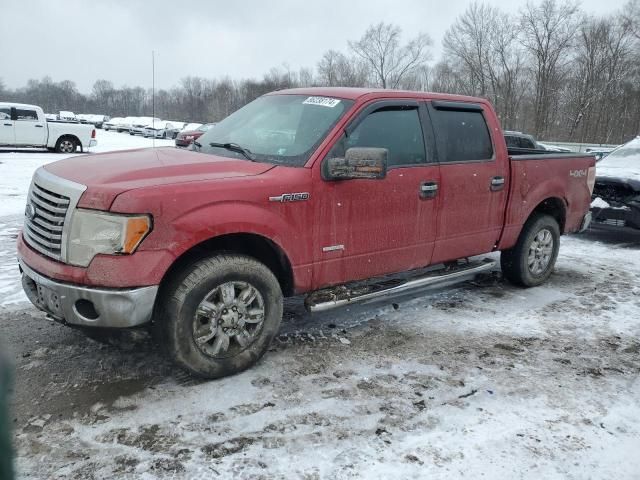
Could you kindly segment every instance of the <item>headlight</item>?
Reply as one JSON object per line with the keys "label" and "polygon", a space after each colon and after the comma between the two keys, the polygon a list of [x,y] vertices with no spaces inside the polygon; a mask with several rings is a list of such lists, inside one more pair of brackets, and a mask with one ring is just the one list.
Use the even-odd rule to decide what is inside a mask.
{"label": "headlight", "polygon": [[96,254],[132,254],[151,229],[151,217],[147,215],[141,215],[131,216],[79,209],[74,212],[69,233],[67,260],[70,264],[87,267]]}

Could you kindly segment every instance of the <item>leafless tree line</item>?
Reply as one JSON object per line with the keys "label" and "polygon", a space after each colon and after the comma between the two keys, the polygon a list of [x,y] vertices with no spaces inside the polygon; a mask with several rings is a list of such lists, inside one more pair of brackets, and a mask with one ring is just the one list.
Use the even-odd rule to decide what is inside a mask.
{"label": "leafless tree line", "polygon": [[474,3],[454,22],[443,39],[444,57],[433,69],[430,86],[433,90],[462,93],[487,97],[495,104],[505,129],[525,130],[541,138],[561,140],[604,142],[621,142],[640,133],[640,45],[638,33],[640,21],[639,0],[632,0],[620,11],[599,18],[584,14],[575,3],[543,0],[538,3],[529,3],[514,17],[486,4]]}
{"label": "leafless tree line", "polygon": [[[314,69],[304,68],[294,72],[286,65],[271,70],[258,80],[211,79],[185,76],[174,88],[155,92],[155,116],[184,121],[217,121],[264,93],[278,89],[302,86],[360,86],[424,90],[480,96],[490,99],[498,111],[503,128],[526,131],[546,140],[618,143],[640,134],[640,0],[631,0],[619,11],[600,17],[586,15],[573,0],[540,0],[526,4],[517,14],[509,14],[488,3],[474,2],[455,20],[444,36],[442,58],[434,64],[430,63],[432,40],[425,33],[403,42],[401,28],[383,23],[370,26],[360,39],[349,42],[345,51],[327,50]],[[72,81],[54,82],[46,76],[41,80],[30,80],[23,89],[7,90],[0,80],[0,98],[39,104],[47,111],[69,110],[102,113],[113,116],[152,115],[152,91],[139,87],[116,87],[108,80],[97,80],[90,95],[80,94]]]}

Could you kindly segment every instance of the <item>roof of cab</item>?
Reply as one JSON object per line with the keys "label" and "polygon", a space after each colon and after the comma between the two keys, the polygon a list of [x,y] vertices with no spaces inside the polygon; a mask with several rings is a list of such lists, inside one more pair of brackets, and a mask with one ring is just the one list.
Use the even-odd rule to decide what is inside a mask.
{"label": "roof of cab", "polygon": [[15,108],[40,108],[39,106],[30,104],[25,104],[13,102],[10,102],[0,101],[0,104],[7,105],[9,105]]}
{"label": "roof of cab", "polygon": [[311,87],[307,88],[297,88],[280,90],[269,93],[269,95],[285,94],[290,95],[307,95],[333,97],[351,100],[357,100],[363,97],[384,98],[410,98],[457,101],[480,103],[487,103],[486,99],[468,96],[418,91],[410,91],[386,89],[366,88],[336,87]]}

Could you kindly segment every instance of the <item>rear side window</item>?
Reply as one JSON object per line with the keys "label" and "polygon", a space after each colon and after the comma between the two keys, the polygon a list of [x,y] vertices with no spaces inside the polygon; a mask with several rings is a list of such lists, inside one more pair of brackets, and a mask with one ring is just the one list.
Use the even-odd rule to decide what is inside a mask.
{"label": "rear side window", "polygon": [[8,107],[0,107],[0,120],[7,120],[11,119],[11,109]]}
{"label": "rear side window", "polygon": [[451,110],[432,110],[433,124],[441,162],[462,162],[467,161],[490,160],[493,156],[493,148],[487,125],[483,115],[481,111]]}
{"label": "rear side window", "polygon": [[38,120],[37,114],[35,110],[23,109],[16,109],[16,116],[17,120],[21,120],[36,121]]}

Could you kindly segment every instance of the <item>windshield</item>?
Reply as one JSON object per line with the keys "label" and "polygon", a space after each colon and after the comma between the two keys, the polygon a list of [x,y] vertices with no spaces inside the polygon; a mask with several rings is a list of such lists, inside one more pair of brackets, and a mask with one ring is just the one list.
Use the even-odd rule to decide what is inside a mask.
{"label": "windshield", "polygon": [[[255,100],[226,118],[203,134],[198,141],[201,147],[193,146],[198,151],[236,158],[246,158],[241,152],[224,148],[220,145],[231,143],[238,145],[249,151],[253,160],[295,166],[303,166],[313,152],[331,129],[351,106],[353,101],[333,98],[302,95],[266,95]],[[219,144],[211,147],[210,143]]]}
{"label": "windshield", "polygon": [[640,137],[637,138],[611,152],[598,163],[598,168],[603,166],[617,168],[640,170]]}

